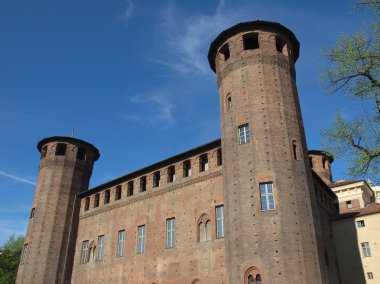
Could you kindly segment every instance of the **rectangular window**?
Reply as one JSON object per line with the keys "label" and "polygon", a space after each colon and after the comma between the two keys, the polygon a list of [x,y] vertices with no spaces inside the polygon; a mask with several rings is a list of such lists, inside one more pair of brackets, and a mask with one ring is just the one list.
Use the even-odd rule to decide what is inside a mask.
{"label": "rectangular window", "polygon": [[122,199],[121,198],[122,192],[122,188],[120,185],[116,187],[115,192],[115,201],[118,200]]}
{"label": "rectangular window", "polygon": [[108,204],[110,200],[110,190],[106,190],[105,193],[104,200],[104,204]]}
{"label": "rectangular window", "polygon": [[140,192],[145,192],[147,188],[147,183],[146,176],[144,176],[140,178]]}
{"label": "rectangular window", "polygon": [[251,142],[250,141],[250,133],[249,124],[245,124],[238,127],[239,143],[239,144],[243,144]]}
{"label": "rectangular window", "polygon": [[271,182],[267,182],[269,183],[260,183],[260,188],[261,206],[261,210],[265,211],[270,210],[275,210],[275,206],[273,188],[273,183]]}
{"label": "rectangular window", "polygon": [[30,215],[30,219],[33,219],[35,214],[35,208],[32,208]]}
{"label": "rectangular window", "polygon": [[200,162],[200,172],[202,172],[208,170],[209,166],[208,162],[208,158],[207,154],[202,154],[204,155],[201,155],[199,160]]}
{"label": "rectangular window", "polygon": [[159,187],[160,185],[160,172],[158,171],[154,173],[153,176],[153,187]]}
{"label": "rectangular window", "polygon": [[363,257],[371,257],[371,253],[370,249],[369,242],[364,242],[362,243],[361,244],[362,251],[363,253]]}
{"label": "rectangular window", "polygon": [[58,143],[56,147],[55,155],[58,156],[64,156],[66,153],[66,149],[67,145],[63,143]]}
{"label": "rectangular window", "polygon": [[191,175],[191,164],[190,160],[186,160],[188,161],[184,161],[183,164],[183,177],[190,177]]}
{"label": "rectangular window", "polygon": [[166,220],[166,229],[167,233],[166,240],[166,246],[167,248],[171,248],[175,247],[175,218],[171,218]]}
{"label": "rectangular window", "polygon": [[220,147],[217,151],[217,166],[221,166],[222,164],[222,154],[221,149]]}
{"label": "rectangular window", "polygon": [[88,255],[89,249],[89,241],[87,240],[85,241],[83,241],[82,246],[81,259],[80,263],[83,264],[87,263],[89,259],[89,253]]}
{"label": "rectangular window", "polygon": [[169,166],[167,172],[168,170],[168,183],[174,182],[175,180],[176,175],[175,172],[175,166]]}
{"label": "rectangular window", "polygon": [[117,252],[117,256],[120,257],[124,256],[125,239],[125,230],[122,230],[118,232],[118,241]]}
{"label": "rectangular window", "polygon": [[349,201],[346,201],[346,207],[349,209],[353,208],[352,207],[352,203],[350,199]]}
{"label": "rectangular window", "polygon": [[221,238],[224,237],[224,205],[222,205],[216,207],[216,236],[217,238]]}
{"label": "rectangular window", "polygon": [[128,196],[132,196],[133,194],[134,186],[133,181],[129,181],[131,182],[128,182],[127,195]]}
{"label": "rectangular window", "polygon": [[22,265],[25,261],[27,256],[28,248],[28,244],[24,244],[20,260],[20,262]]}
{"label": "rectangular window", "polygon": [[104,235],[100,235],[102,236],[98,236],[98,248],[96,260],[98,260],[98,261],[103,259],[103,255],[104,239]]}
{"label": "rectangular window", "polygon": [[358,220],[357,222],[356,220],[357,228],[360,228],[365,227],[365,223],[364,220]]}
{"label": "rectangular window", "polygon": [[99,194],[95,194],[94,203],[94,208],[98,207],[99,205]]}
{"label": "rectangular window", "polygon": [[373,279],[373,273],[372,272],[368,272],[367,275],[368,279]]}
{"label": "rectangular window", "polygon": [[90,199],[88,196],[85,200],[85,204],[84,211],[88,211],[89,209],[90,203]]}
{"label": "rectangular window", "polygon": [[145,247],[145,225],[143,225],[138,227],[138,232],[137,249],[137,253],[144,253]]}

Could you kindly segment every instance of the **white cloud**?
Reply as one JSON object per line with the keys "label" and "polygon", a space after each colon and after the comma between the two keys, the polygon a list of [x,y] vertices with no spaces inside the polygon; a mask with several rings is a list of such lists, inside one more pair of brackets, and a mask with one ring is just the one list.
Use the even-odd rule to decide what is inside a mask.
{"label": "white cloud", "polygon": [[236,23],[238,19],[241,19],[241,11],[236,10],[225,13],[223,11],[225,1],[221,0],[215,10],[213,14],[209,15],[199,14],[185,17],[181,16],[181,11],[170,2],[167,6],[162,16],[162,23],[160,29],[167,54],[163,54],[164,58],[154,59],[153,61],[168,67],[183,74],[191,74],[196,73],[200,75],[211,74],[209,68],[206,56],[210,42],[215,38],[215,36],[228,27]]}
{"label": "white cloud", "polygon": [[[136,112],[137,114],[129,114],[124,117],[129,120],[144,124],[155,125],[159,124],[164,126],[164,128],[168,128],[175,122],[172,111],[173,111],[173,105],[170,99],[169,94],[165,91],[158,91],[158,92],[146,94],[141,94],[130,97],[130,103],[137,105]],[[140,110],[138,106],[142,106]]]}
{"label": "white cloud", "polygon": [[30,180],[26,179],[22,177],[17,176],[7,173],[3,171],[0,171],[0,175],[11,179],[18,182],[26,183],[32,185],[36,186],[36,182],[34,182]]}
{"label": "white cloud", "polygon": [[128,23],[128,22],[132,16],[132,15],[134,8],[134,4],[131,0],[127,0],[126,2],[127,6],[124,11],[123,15],[122,16],[122,20],[125,22],[123,23]]}

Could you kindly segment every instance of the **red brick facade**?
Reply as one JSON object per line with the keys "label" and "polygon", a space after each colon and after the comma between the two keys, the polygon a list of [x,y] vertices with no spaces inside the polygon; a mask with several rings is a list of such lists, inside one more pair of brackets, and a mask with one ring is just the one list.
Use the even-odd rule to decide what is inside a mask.
{"label": "red brick facade", "polygon": [[[294,64],[298,56],[299,44],[293,33],[279,24],[257,21],[237,25],[221,33],[211,45],[209,56],[210,66],[216,73],[219,88],[222,138],[86,191],[93,163],[98,157],[98,152],[93,146],[80,140],[56,137],[41,141],[39,148],[42,152],[44,144],[49,147],[48,156],[41,159],[40,174],[33,205],[36,209],[36,217],[29,224],[26,240],[28,250],[25,262],[20,265],[17,283],[189,283],[247,283],[253,279],[268,283],[339,283],[330,235],[329,218],[336,213],[332,204],[334,195],[326,184],[325,176],[320,177],[311,171],[296,86]],[[54,148],[58,142],[67,144],[66,156],[56,156]],[[89,153],[84,162],[77,161],[79,145]],[[170,219],[174,227],[167,227]]]}

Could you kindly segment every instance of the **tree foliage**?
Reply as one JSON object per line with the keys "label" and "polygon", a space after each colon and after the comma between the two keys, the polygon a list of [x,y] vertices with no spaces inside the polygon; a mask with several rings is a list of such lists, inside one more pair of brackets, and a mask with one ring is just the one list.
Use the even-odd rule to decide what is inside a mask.
{"label": "tree foliage", "polygon": [[0,249],[0,283],[5,284],[11,284],[15,283],[16,276],[22,250],[24,241],[24,237],[20,235],[19,237],[15,238],[15,236],[11,235],[7,243],[3,245]]}
{"label": "tree foliage", "polygon": [[367,176],[377,180],[380,172],[380,1],[372,0],[368,1],[357,1],[356,8],[370,9],[373,14],[373,20],[368,24],[365,32],[358,32],[350,36],[341,36],[334,47],[327,51],[326,56],[330,65],[324,69],[323,78],[326,83],[330,93],[344,92],[347,98],[354,100],[357,107],[357,114],[351,113],[349,119],[338,112],[331,128],[321,132],[324,137],[323,148],[332,153],[335,157],[344,159],[349,162],[349,174],[356,178]]}

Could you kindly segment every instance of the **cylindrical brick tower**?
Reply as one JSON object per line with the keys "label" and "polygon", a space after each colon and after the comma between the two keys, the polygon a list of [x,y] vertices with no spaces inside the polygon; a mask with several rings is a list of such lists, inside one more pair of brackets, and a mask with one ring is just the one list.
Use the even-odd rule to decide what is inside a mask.
{"label": "cylindrical brick tower", "polygon": [[333,156],[330,154],[326,152],[317,150],[310,150],[308,151],[309,155],[309,163],[311,167],[326,184],[329,185],[332,183],[332,178],[331,165],[334,160]]}
{"label": "cylindrical brick tower", "polygon": [[216,72],[220,98],[225,214],[226,236],[225,234],[228,284],[253,283],[261,278],[264,283],[322,283],[315,233],[316,201],[312,191],[312,180],[303,125],[296,87],[295,63],[299,54],[299,42],[291,31],[278,23],[255,21],[238,24],[221,33],[211,44],[208,57],[211,68]]}
{"label": "cylindrical brick tower", "polygon": [[94,162],[99,158],[99,152],[93,145],[81,140],[69,137],[50,137],[39,142],[37,147],[41,154],[38,181],[33,201],[29,223],[25,239],[24,247],[18,272],[16,283],[35,284],[48,283],[70,283],[77,230],[80,204],[76,194],[87,190],[92,172]]}

